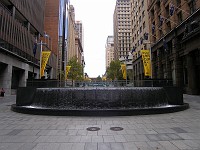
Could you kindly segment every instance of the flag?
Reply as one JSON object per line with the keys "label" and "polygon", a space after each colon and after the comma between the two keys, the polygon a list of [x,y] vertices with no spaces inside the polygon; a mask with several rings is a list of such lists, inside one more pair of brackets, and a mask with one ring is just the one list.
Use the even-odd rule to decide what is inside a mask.
{"label": "flag", "polygon": [[70,70],[71,66],[66,66],[66,80],[68,75],[68,74]]}
{"label": "flag", "polygon": [[33,51],[34,57],[36,55],[37,45],[37,43],[35,42],[33,47]]}
{"label": "flag", "polygon": [[166,53],[168,51],[168,47],[167,43],[165,39],[163,39],[163,46]]}
{"label": "flag", "polygon": [[161,14],[159,19],[160,21],[160,26],[162,26],[164,21],[163,15],[162,17]]}
{"label": "flag", "polygon": [[170,16],[174,16],[173,15],[175,8],[173,4],[171,2],[170,7],[169,11],[170,15]]}
{"label": "flag", "polygon": [[144,71],[144,75],[147,76],[151,76],[151,65],[150,54],[150,50],[141,50],[142,59],[143,61]]}
{"label": "flag", "polygon": [[50,56],[51,52],[52,51],[42,51],[42,55],[41,53],[42,57],[41,63],[40,74],[40,79],[43,75],[44,77],[44,71],[46,67],[46,65]]}
{"label": "flag", "polygon": [[152,24],[152,34],[154,34],[155,30],[155,26],[156,25]]}
{"label": "flag", "polygon": [[144,40],[148,40],[148,33],[145,32],[144,35]]}
{"label": "flag", "polygon": [[132,49],[131,53],[135,52],[136,51],[136,47],[134,46]]}
{"label": "flag", "polygon": [[127,77],[126,72],[126,64],[121,64],[121,68],[123,76],[123,79],[126,79],[126,75]]}

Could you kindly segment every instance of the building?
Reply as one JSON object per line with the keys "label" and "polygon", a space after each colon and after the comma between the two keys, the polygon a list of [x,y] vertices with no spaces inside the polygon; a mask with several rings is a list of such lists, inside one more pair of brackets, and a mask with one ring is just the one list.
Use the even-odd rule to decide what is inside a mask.
{"label": "building", "polygon": [[[0,87],[4,88],[7,94],[11,94],[15,92],[18,87],[22,86],[26,86],[26,80],[33,78],[39,78],[39,74],[40,62],[39,64],[40,56],[40,49],[41,45],[37,47],[36,53],[34,57],[33,50],[35,40],[44,35],[44,16],[45,0],[36,0],[32,1],[28,0],[19,1],[13,0],[0,0]],[[51,55],[48,65],[49,71],[53,66],[55,56]]]}
{"label": "building", "polygon": [[140,54],[140,50],[143,49],[150,49],[150,44],[148,36],[149,36],[149,26],[148,9],[148,5],[147,0],[131,0],[131,43],[133,59],[133,72],[134,80],[141,80],[145,78],[144,75],[144,71],[142,59]]}
{"label": "building", "polygon": [[130,5],[130,0],[117,0],[116,3],[116,4],[113,17],[114,27],[114,56],[115,60],[119,60],[119,58],[124,57],[126,57],[131,50],[131,44],[130,40],[131,34],[130,27],[131,29],[130,14],[131,16]]}
{"label": "building", "polygon": [[79,38],[83,48],[84,48],[84,30],[82,21],[75,21],[76,31],[78,35],[78,39]]}
{"label": "building", "polygon": [[175,86],[183,87],[186,93],[191,94],[200,94],[200,38],[200,17],[199,19],[200,11],[200,0],[178,0],[174,1],[168,0],[164,0],[160,1],[156,0],[148,0],[148,7],[150,27],[152,36],[151,35],[152,62],[153,74],[153,78],[158,78],[162,79],[164,78],[168,79],[172,79]]}
{"label": "building", "polygon": [[[44,44],[45,43],[49,43],[48,47],[51,49],[51,52],[55,58],[53,58],[54,62],[53,63],[53,69],[50,70],[50,72],[47,66],[46,69],[48,75],[52,79],[56,79],[58,74],[58,70],[59,48],[58,43],[60,40],[59,41],[59,36],[62,37],[63,32],[59,33],[59,30],[62,30],[58,28],[61,27],[59,26],[63,27],[63,22],[60,21],[62,21],[60,18],[62,12],[63,14],[63,11],[61,5],[64,5],[64,0],[46,0],[45,4],[45,8],[44,27],[44,32],[46,36],[46,39],[43,39]],[[50,42],[47,42],[48,41]],[[61,45],[62,47],[62,44]]]}
{"label": "building", "polygon": [[114,61],[114,37],[112,36],[108,36],[107,38],[105,50],[106,50],[105,55],[106,53],[106,60],[105,58],[106,62],[106,67],[107,69],[110,65],[111,61]]}
{"label": "building", "polygon": [[77,34],[76,41],[78,41],[79,39],[80,43],[78,42],[75,43],[79,43],[80,50],[81,48],[82,50],[81,54],[80,52],[81,56],[81,58],[79,58],[80,56],[78,56],[78,58],[79,62],[80,60],[83,67],[85,66],[84,55],[84,30],[82,21],[75,21],[76,33]]}
{"label": "building", "polygon": [[75,10],[73,6],[74,5],[70,5],[69,7],[68,18],[68,34],[67,49],[67,62],[65,63],[68,63],[71,58],[78,55],[77,50],[74,49],[76,49],[75,46],[76,31],[75,20]]}

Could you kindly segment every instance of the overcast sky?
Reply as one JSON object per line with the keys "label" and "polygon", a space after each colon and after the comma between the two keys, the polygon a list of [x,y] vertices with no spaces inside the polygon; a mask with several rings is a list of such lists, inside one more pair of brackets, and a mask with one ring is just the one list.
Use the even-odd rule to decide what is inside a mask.
{"label": "overcast sky", "polygon": [[113,16],[116,0],[70,0],[70,4],[74,5],[75,11],[75,19],[77,20],[81,20],[83,24],[84,30],[84,53],[86,65],[85,68],[85,73],[86,73],[91,77],[97,77],[98,75],[103,76],[101,75],[105,73],[105,47],[107,36],[112,35],[113,35]]}

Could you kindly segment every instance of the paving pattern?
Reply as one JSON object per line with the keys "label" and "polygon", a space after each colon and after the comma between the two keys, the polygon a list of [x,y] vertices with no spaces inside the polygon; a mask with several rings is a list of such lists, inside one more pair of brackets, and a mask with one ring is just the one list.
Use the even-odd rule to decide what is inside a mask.
{"label": "paving pattern", "polygon": [[[200,150],[200,96],[184,95],[184,101],[190,104],[190,108],[187,110],[175,113],[137,116],[126,116],[104,117],[83,117],[61,116],[45,116],[22,114],[10,111],[10,105],[15,103],[15,96],[6,96],[4,97],[0,97],[0,150]],[[95,127],[100,128],[100,130],[94,131],[87,131],[88,127]],[[112,127],[119,127],[124,130],[111,130]]]}

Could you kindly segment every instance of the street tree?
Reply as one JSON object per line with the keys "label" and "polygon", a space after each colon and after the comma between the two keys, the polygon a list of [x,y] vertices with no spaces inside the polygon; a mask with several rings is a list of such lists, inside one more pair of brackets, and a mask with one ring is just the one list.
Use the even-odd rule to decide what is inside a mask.
{"label": "street tree", "polygon": [[108,67],[106,71],[107,77],[108,79],[117,80],[115,79],[119,80],[122,80],[123,79],[122,74],[120,62],[119,60],[115,61],[111,61],[110,66],[111,67]]}
{"label": "street tree", "polygon": [[68,78],[67,76],[68,79],[72,79],[72,81],[77,80],[83,80],[83,68],[82,66],[78,61],[76,56],[73,57],[69,60],[68,65],[71,66],[70,70],[68,74]]}

